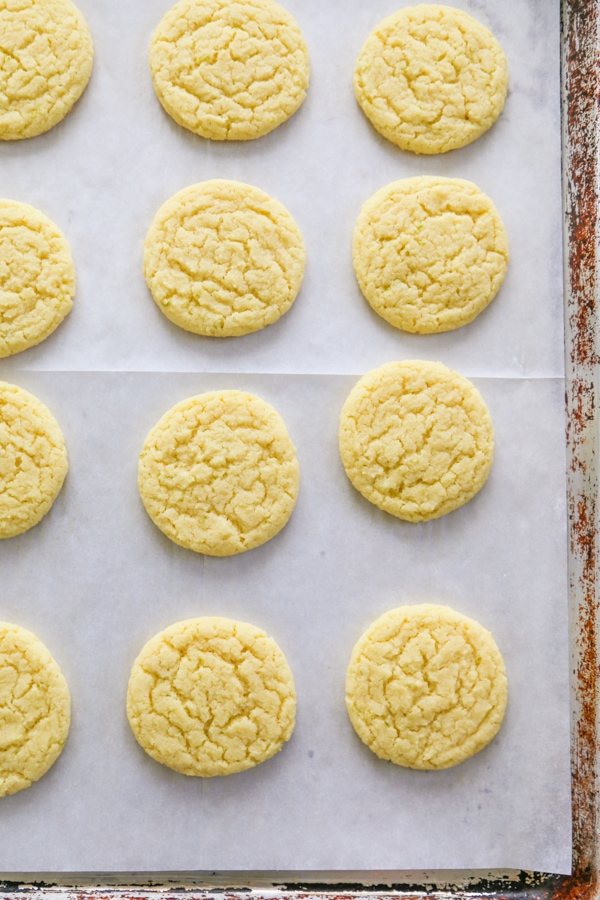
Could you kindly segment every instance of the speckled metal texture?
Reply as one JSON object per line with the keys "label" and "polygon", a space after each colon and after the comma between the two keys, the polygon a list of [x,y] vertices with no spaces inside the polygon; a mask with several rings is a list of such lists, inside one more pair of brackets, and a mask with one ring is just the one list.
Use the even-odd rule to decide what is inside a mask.
{"label": "speckled metal texture", "polygon": [[[0,885],[0,900],[22,900],[34,894],[39,898],[60,896],[61,900],[213,900],[329,900],[432,897],[441,900],[460,898],[507,900],[594,900],[599,897],[600,791],[598,592],[596,577],[598,561],[598,348],[597,329],[599,228],[598,187],[600,104],[600,0],[562,0],[563,150],[567,414],[570,608],[571,618],[573,727],[572,733],[573,874],[567,877],[515,871],[440,872],[258,873],[213,873],[74,875],[27,882],[22,877],[6,875]],[[536,0],[539,4],[556,0]]]}

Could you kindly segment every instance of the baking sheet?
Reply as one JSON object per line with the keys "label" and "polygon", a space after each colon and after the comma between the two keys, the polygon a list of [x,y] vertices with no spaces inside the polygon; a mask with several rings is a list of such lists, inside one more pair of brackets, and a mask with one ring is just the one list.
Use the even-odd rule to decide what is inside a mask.
{"label": "baking sheet", "polygon": [[[96,67],[88,90],[66,122],[34,141],[0,147],[0,192],[39,207],[61,225],[72,245],[80,279],[75,308],[58,332],[44,344],[0,364],[0,375],[33,391],[49,405],[64,429],[72,463],[67,482],[51,513],[31,533],[0,543],[1,617],[32,629],[47,643],[69,680],[74,706],[72,733],[60,760],[35,787],[2,801],[0,808],[0,869],[11,872],[104,870],[521,868],[562,873],[570,870],[569,730],[560,178],[558,3],[454,3],[492,27],[507,52],[512,86],[504,113],[493,130],[469,147],[437,159],[406,155],[377,137],[355,106],[350,83],[354,60],[369,29],[403,3],[289,1],[311,50],[312,82],[306,104],[288,123],[260,141],[231,146],[206,143],[176,127],[160,109],[149,80],[146,59],[148,36],[170,3],[80,2],[96,43]],[[298,685],[299,705],[296,733],[279,756],[254,770],[224,779],[189,780],[153,763],[135,744],[124,716],[124,695],[131,662],[147,638],[175,620],[199,614],[228,615],[254,622],[272,633],[287,654]],[[371,620],[393,605],[428,600],[450,604],[491,629],[506,659],[511,695],[505,724],[493,745],[456,769],[430,773],[409,772],[379,761],[355,738],[343,708],[343,678],[352,645]],[[298,448],[303,478],[297,509],[283,532],[262,548],[225,561],[197,556],[173,545],[151,525],[136,494],[136,458],[146,433],[167,408],[187,395],[216,387],[251,389],[278,407]],[[294,308],[275,326],[242,339],[215,342],[179,332],[156,310],[141,276],[141,243],[159,203],[183,186],[211,176],[252,182],[285,202],[303,231],[309,253],[306,280]],[[490,482],[469,505],[436,522],[414,526],[385,515],[354,493],[340,467],[336,443],[338,411],[355,379],[370,367],[405,357],[439,359],[474,379],[493,412],[498,448]],[[470,178],[491,195],[504,218],[512,248],[510,271],[497,299],[471,326],[442,336],[403,336],[373,314],[359,295],[351,269],[350,238],[359,206],[375,190],[394,178],[434,173]]]}

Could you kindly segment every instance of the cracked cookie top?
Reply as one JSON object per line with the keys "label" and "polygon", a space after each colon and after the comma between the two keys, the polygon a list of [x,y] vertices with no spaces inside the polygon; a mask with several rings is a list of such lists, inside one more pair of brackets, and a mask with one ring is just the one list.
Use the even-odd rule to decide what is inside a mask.
{"label": "cracked cookie top", "polygon": [[493,426],[489,412],[480,394],[470,381],[442,364],[417,360],[389,363],[368,373],[358,381],[345,402],[340,416],[339,447],[345,471],[354,487],[368,500],[385,511],[410,522],[419,522],[437,518],[465,504],[483,487],[492,465],[494,444]]}
{"label": "cracked cookie top", "polygon": [[75,289],[75,271],[69,245],[55,224],[35,208],[23,203],[0,199],[0,358],[9,356],[38,344],[51,334],[71,310]]}
{"label": "cracked cookie top", "polygon": [[271,131],[291,116],[304,101],[309,79],[309,62],[307,48],[300,30],[292,15],[272,0],[180,0],[165,16],[154,33],[150,49],[150,66],[157,96],[165,110],[178,124],[203,137],[215,140],[245,140],[257,138]]}
{"label": "cracked cookie top", "polygon": [[70,721],[70,697],[66,682],[58,666],[44,645],[35,635],[16,625],[0,622],[0,797],[11,794],[28,787],[45,773],[57,759],[67,739]]}
{"label": "cracked cookie top", "polygon": [[355,67],[354,87],[357,100],[363,111],[380,134],[403,149],[422,154],[441,153],[467,145],[491,127],[502,111],[507,91],[508,79],[506,59],[501,47],[490,31],[467,13],[451,7],[434,4],[424,4],[405,8],[382,20],[364,44]]}
{"label": "cracked cookie top", "polygon": [[146,644],[133,665],[127,693],[127,715],[136,740],[153,759],[182,774],[207,777],[232,774],[254,767],[273,756],[291,736],[295,722],[296,697],[292,674],[285,658],[275,641],[255,626],[221,617],[205,617],[178,622],[157,635]]}
{"label": "cracked cookie top", "polygon": [[462,762],[484,748],[497,734],[504,716],[507,700],[507,681],[503,659],[491,634],[477,622],[445,606],[423,604],[393,609],[374,621],[357,643],[351,657],[346,679],[346,705],[352,724],[362,741],[380,758],[414,769],[444,769]]}
{"label": "cracked cookie top", "polygon": [[13,384],[0,382],[0,539],[14,536],[24,532],[39,522],[50,509],[63,484],[68,466],[66,449],[63,436],[58,424],[50,412],[35,396]]}
{"label": "cracked cookie top", "polygon": [[224,390],[198,395],[181,402],[166,413],[148,435],[140,455],[138,481],[141,498],[150,517],[165,535],[183,547],[213,556],[229,556],[257,547],[274,537],[286,524],[296,503],[300,476],[295,450],[282,419],[273,407],[255,395],[235,390]]}
{"label": "cracked cookie top", "polygon": [[301,286],[305,263],[305,250],[300,230],[284,206],[257,188],[235,181],[211,180],[188,187],[174,195],[158,211],[146,237],[144,248],[144,275],[156,304],[173,323],[190,332],[213,337],[239,336],[256,331],[277,321],[292,305]]}
{"label": "cracked cookie top", "polygon": [[362,292],[372,308],[392,325],[404,331],[424,334],[449,331],[469,323],[491,302],[505,278],[509,255],[508,240],[500,215],[491,200],[472,183],[461,179],[424,176],[399,180],[384,187],[365,203],[356,223],[353,240],[353,259],[356,276]]}
{"label": "cracked cookie top", "polygon": [[0,140],[12,140],[33,137],[50,129],[65,117],[83,92],[91,75],[93,60],[93,44],[86,21],[71,0],[0,0]]}

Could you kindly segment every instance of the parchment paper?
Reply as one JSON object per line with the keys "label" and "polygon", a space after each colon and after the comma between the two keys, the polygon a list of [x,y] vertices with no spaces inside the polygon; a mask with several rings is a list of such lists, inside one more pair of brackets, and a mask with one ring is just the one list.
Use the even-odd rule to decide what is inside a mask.
{"label": "parchment paper", "polygon": [[[286,0],[304,32],[311,52],[312,78],[307,102],[290,121],[259,141],[236,145],[210,144],[180,129],[164,114],[153,93],[146,60],[149,35],[171,3],[79,0],[95,39],[97,62],[88,90],[64,123],[37,139],[0,146],[0,194],[38,206],[59,224],[71,242],[79,278],[75,310],[43,345],[0,363],[0,376],[32,391],[51,408],[65,432],[72,467],[50,515],[27,534],[0,543],[0,617],[31,629],[45,642],[65,672],[73,698],[73,726],[62,757],[37,785],[0,801],[0,871],[14,872],[296,869],[524,868],[564,873],[570,870],[569,699],[561,250],[558,2],[455,2],[493,29],[507,53],[512,87],[502,117],[490,132],[469,147],[440,157],[411,157],[379,138],[355,105],[350,82],[355,59],[367,34],[382,17],[407,3],[384,0]],[[278,640],[295,674],[299,702],[296,731],[279,756],[248,772],[222,779],[190,779],[157,765],[137,746],[126,722],[124,699],[130,666],[144,642],[172,621],[203,614],[231,615],[263,627]],[[344,710],[344,676],[352,646],[371,620],[396,604],[427,601],[447,603],[491,629],[507,662],[510,696],[506,719],[496,741],[468,762],[446,772],[413,772],[379,761],[356,738]],[[296,444],[303,477],[298,505],[287,527],[271,542],[237,558],[211,560],[169,543],[147,518],[136,491],[137,454],[150,427],[177,400],[218,386],[251,390],[277,406]],[[141,275],[141,244],[155,210],[175,190],[209,177],[230,177],[256,184],[285,203],[304,233],[309,260],[303,289],[291,311],[276,325],[247,338],[212,341],[178,331],[156,309]],[[354,492],[340,466],[336,439],[338,412],[357,377],[392,358],[441,359],[475,381],[490,407],[498,441],[493,471],[483,491],[465,507],[433,523],[412,526],[380,512]],[[470,178],[494,199],[505,221],[513,254],[500,295],[473,324],[445,336],[401,335],[371,312],[355,284],[350,257],[351,232],[362,202],[393,178],[433,173]]]}

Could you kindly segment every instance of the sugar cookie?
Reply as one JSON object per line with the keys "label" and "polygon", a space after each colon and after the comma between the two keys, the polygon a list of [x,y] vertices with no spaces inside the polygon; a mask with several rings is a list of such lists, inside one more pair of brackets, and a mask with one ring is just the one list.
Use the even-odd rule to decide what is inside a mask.
{"label": "sugar cookie", "polygon": [[75,271],[69,245],[56,225],[38,210],[26,204],[9,200],[0,200],[0,358],[12,355],[40,343],[56,329],[71,309],[75,290]]}
{"label": "sugar cookie", "polygon": [[136,740],[152,758],[182,774],[207,777],[233,774],[253,767],[272,757],[290,737],[294,728],[296,700],[293,678],[285,657],[274,640],[253,625],[219,617],[205,617],[176,623],[154,637],[144,647],[133,665],[127,693],[127,715]]}
{"label": "sugar cookie", "polygon": [[68,735],[70,720],[70,698],[67,684],[58,666],[46,648],[36,636],[19,626],[0,622],[0,797],[14,793],[28,787],[44,775],[60,755]]}
{"label": "sugar cookie", "polygon": [[477,622],[445,606],[423,604],[393,609],[374,621],[355,646],[348,669],[346,683],[346,705],[352,724],[362,741],[380,758],[414,769],[442,769],[457,765],[484,748],[496,735],[502,723],[507,702],[507,681],[503,659],[491,634]]}
{"label": "sugar cookie", "polygon": [[508,262],[508,240],[499,214],[492,201],[472,183],[464,180],[436,177],[416,177],[393,182],[379,191],[365,203],[357,220],[353,241],[353,259],[355,272],[361,291],[374,310],[391,324],[404,331],[424,334],[449,331],[471,322],[494,298],[504,279]]}
{"label": "sugar cookie", "polygon": [[294,447],[281,418],[272,406],[254,395],[236,390],[224,390],[194,396],[178,404],[165,414],[148,435],[140,455],[138,481],[141,498],[148,513],[160,530],[174,542],[194,551],[215,556],[229,556],[257,547],[275,536],[286,524],[294,508],[298,492],[300,475]]}
{"label": "sugar cookie", "polygon": [[437,518],[463,505],[479,491],[487,479],[493,460],[494,437],[491,419],[483,399],[470,381],[439,363],[409,360],[389,363],[368,373],[358,381],[345,402],[340,418],[339,445],[343,465],[352,484],[367,500],[391,514],[411,522],[419,522]]}
{"label": "sugar cookie", "polygon": [[165,315],[179,327],[197,334],[217,337],[240,336],[260,329],[277,321],[292,305],[301,286],[305,262],[305,249],[299,229],[283,205],[257,188],[236,181],[212,180],[188,187],[170,198],[158,211],[147,235],[144,247],[144,274],[154,300]]}
{"label": "sugar cookie", "polygon": [[13,140],[33,137],[50,129],[65,117],[83,92],[91,75],[93,60],[93,46],[91,36],[84,18],[74,4],[67,0],[0,0],[0,136],[0,140]]}
{"label": "sugar cookie", "polygon": [[271,131],[290,117],[301,105],[305,97],[309,79],[308,51],[300,29],[291,14],[272,0],[180,0],[164,17],[153,35],[150,50],[150,64],[155,90],[164,109],[178,124],[203,137],[215,140],[245,140],[257,138]]}
{"label": "sugar cookie", "polygon": [[354,88],[358,103],[377,131],[402,149],[425,154],[441,153],[469,144],[490,128],[502,111],[507,91],[508,80],[506,59],[500,45],[489,30],[465,12],[451,7],[434,4],[422,4],[402,9],[381,21],[365,42],[355,67]]}
{"label": "sugar cookie", "polygon": [[63,436],[58,424],[48,409],[32,394],[12,384],[0,381],[0,538],[8,538],[24,532],[39,522],[51,507],[62,486],[68,466],[66,449]]}

